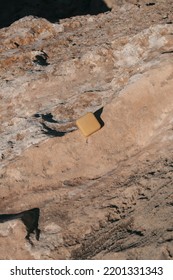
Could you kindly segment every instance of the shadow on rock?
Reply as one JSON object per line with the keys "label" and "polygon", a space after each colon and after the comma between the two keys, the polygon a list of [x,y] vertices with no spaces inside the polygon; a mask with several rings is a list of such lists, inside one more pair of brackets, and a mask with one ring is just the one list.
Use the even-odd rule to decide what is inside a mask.
{"label": "shadow on rock", "polygon": [[100,13],[106,12],[110,10],[107,6],[103,0],[45,0],[20,0],[16,1],[12,0],[8,0],[1,3],[1,9],[0,28],[6,27],[23,17],[31,15],[40,17],[45,18],[51,22],[58,22],[59,19],[66,18],[78,15],[85,15],[87,14],[96,15]]}

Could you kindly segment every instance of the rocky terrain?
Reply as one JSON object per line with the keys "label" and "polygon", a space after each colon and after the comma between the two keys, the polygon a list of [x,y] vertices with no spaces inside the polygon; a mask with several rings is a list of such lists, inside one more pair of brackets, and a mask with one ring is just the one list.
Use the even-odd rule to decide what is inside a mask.
{"label": "rocky terrain", "polygon": [[[31,7],[26,0],[27,14],[22,6],[18,6],[18,15],[13,5],[1,22],[0,37],[0,118],[1,122],[0,133],[0,214],[16,213],[36,207],[40,209],[39,227],[41,230],[39,242],[32,237],[33,246],[25,239],[26,229],[19,219],[0,224],[0,259],[173,259],[173,92],[173,1],[115,1],[91,1],[85,6],[86,1],[77,1],[79,6],[74,6],[74,1],[56,1],[58,6],[66,3],[67,9],[63,8],[63,14],[53,14],[52,9],[46,13],[46,1],[42,1],[43,6]],[[102,128],[86,139],[76,127],[76,120],[87,112],[93,112],[102,124]]]}

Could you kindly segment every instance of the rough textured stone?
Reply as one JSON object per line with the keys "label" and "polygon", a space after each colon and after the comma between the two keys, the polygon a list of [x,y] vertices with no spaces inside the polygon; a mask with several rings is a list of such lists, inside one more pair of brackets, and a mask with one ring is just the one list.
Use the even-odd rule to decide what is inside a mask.
{"label": "rough textured stone", "polygon": [[[171,23],[172,5],[171,1],[154,1],[156,5],[139,4],[143,1],[112,1],[112,12],[92,16],[88,15],[64,19],[57,23],[52,23],[45,19],[32,16],[25,17],[15,22],[9,27],[0,29],[0,65],[1,84],[0,91],[0,116],[1,122],[0,133],[1,137],[0,148],[0,213],[15,213],[38,206],[41,211],[40,223],[41,233],[39,242],[33,238],[34,248],[24,240],[25,232],[20,222],[10,222],[0,227],[1,259],[79,259],[110,259],[149,259],[172,259],[172,233],[173,229],[172,218],[172,172],[173,160],[172,156],[173,98],[172,92],[173,84],[173,65],[172,61],[173,27]],[[86,140],[82,137],[75,124],[76,119],[88,112],[94,112],[103,122],[102,128]],[[11,244],[14,250],[6,250],[7,244]]]}

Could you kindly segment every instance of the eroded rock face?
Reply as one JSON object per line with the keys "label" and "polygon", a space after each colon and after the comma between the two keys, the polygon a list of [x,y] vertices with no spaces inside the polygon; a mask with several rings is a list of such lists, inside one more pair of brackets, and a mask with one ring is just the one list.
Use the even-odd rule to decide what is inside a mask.
{"label": "eroded rock face", "polygon": [[[105,32],[106,42],[98,30],[95,31],[95,38],[90,38],[84,31],[88,29],[93,30],[95,23],[91,22],[92,18],[88,16],[89,17],[83,20],[89,25],[84,27],[80,20],[75,19],[59,24],[52,24],[44,19],[40,20],[33,17],[25,18],[15,23],[7,30],[1,30],[1,37],[4,43],[1,47],[1,88],[0,92],[1,104],[1,145],[0,149],[2,167],[10,159],[12,159],[22,151],[33,144],[37,144],[48,136],[61,136],[76,129],[75,124],[75,120],[88,111],[95,111],[109,103],[129,81],[132,76],[138,73],[142,73],[160,61],[165,53],[172,51],[172,25],[158,25],[142,31],[130,38],[126,35],[117,39],[117,35],[109,37],[109,25],[101,32]],[[73,29],[79,29],[77,34],[70,35]],[[82,42],[79,41],[80,35],[84,37]],[[88,46],[85,45],[85,39],[88,40]],[[102,15],[100,20],[105,17]],[[43,62],[38,61],[41,58]]]}
{"label": "eroded rock face", "polygon": [[[2,246],[0,258],[53,259],[90,258],[130,258],[148,259],[152,254],[153,259],[172,258],[172,182],[172,160],[173,70],[172,58],[173,30],[170,18],[172,7],[167,0],[167,5],[159,1],[154,5],[140,5],[116,2],[112,12],[95,16],[87,15],[62,20],[58,23],[51,23],[45,19],[39,19],[31,16],[20,19],[7,28],[0,30],[1,47],[0,66],[1,81],[0,96],[1,140],[0,151],[1,155],[0,184],[0,213],[18,212],[38,206],[41,210],[40,225],[41,230],[40,242],[33,240],[34,248],[24,240],[24,232],[19,222],[5,225],[0,229],[0,239]],[[104,125],[102,129],[86,140],[77,129],[75,123],[77,118],[89,111],[96,112],[99,108]],[[5,251],[7,242],[18,249],[17,257],[14,251]],[[20,230],[20,236],[16,235],[16,230]]]}

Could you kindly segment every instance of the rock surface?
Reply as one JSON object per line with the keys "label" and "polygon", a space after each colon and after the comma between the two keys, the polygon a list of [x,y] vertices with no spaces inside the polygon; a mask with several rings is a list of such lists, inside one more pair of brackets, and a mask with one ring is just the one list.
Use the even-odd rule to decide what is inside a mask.
{"label": "rock surface", "polygon": [[[173,224],[172,220],[173,208],[173,143],[173,66],[172,59],[173,47],[172,1],[153,1],[154,5],[149,5],[149,1],[132,1],[105,1],[108,7],[112,8],[112,12],[93,15],[78,16],[68,19],[63,19],[56,23],[52,23],[45,19],[32,16],[25,17],[0,30],[1,45],[0,50],[0,73],[1,77],[0,98],[1,139],[0,146],[0,213],[18,212],[38,206],[41,211],[40,223],[41,233],[39,242],[33,238],[34,248],[25,241],[25,229],[19,220],[0,225],[1,259],[151,259],[173,259]],[[100,131],[85,139],[77,129],[75,123],[76,119],[89,111],[93,112],[105,123]]]}

